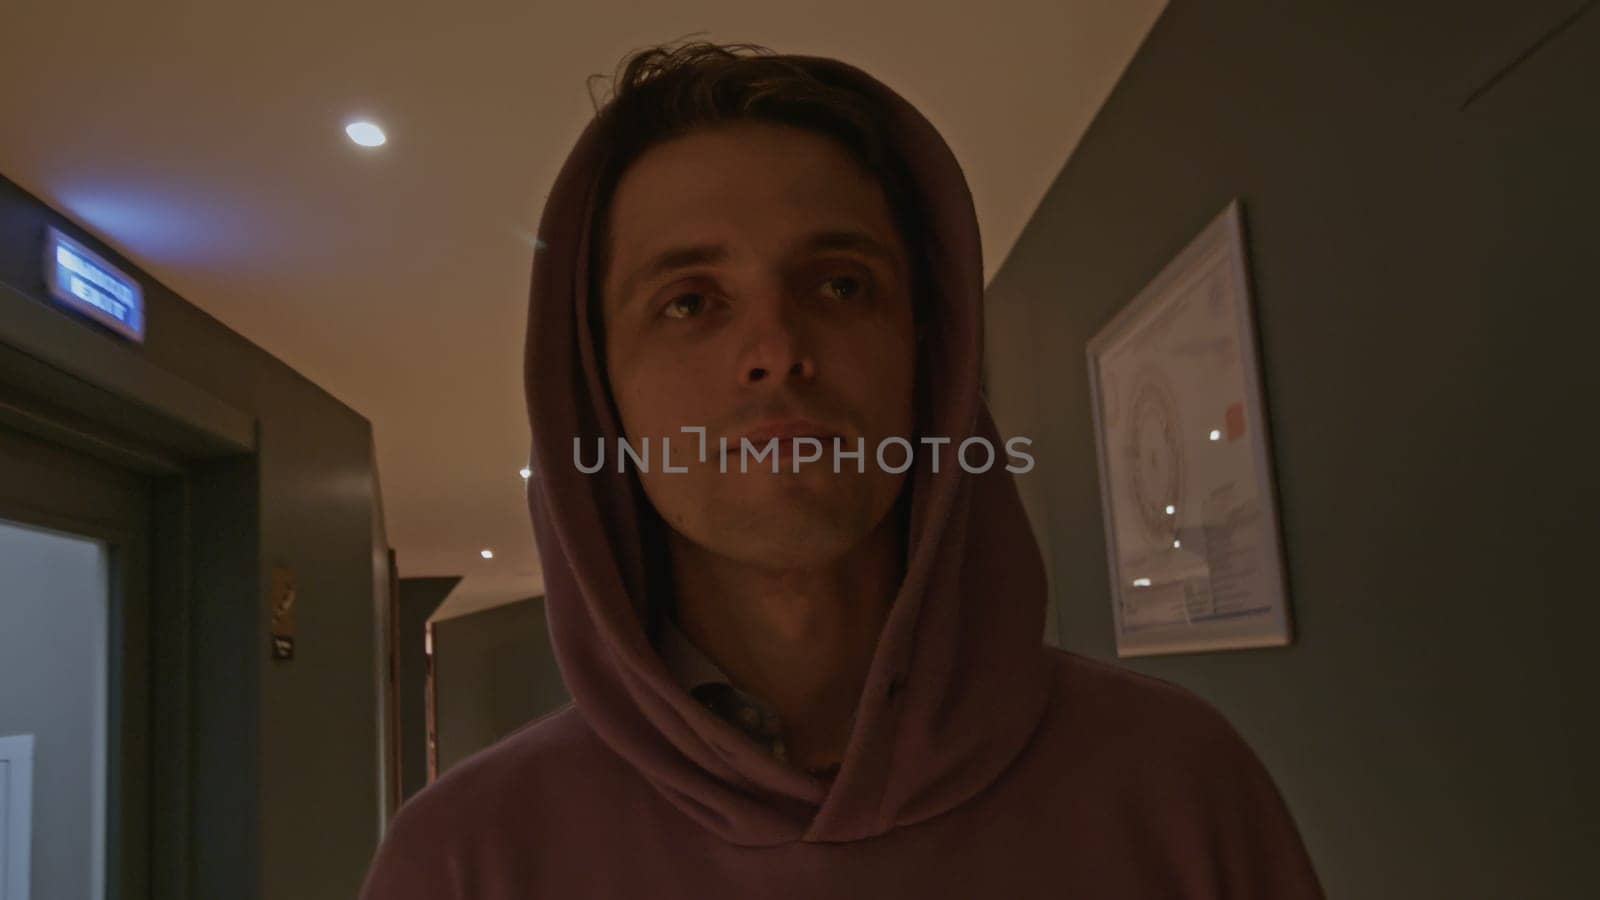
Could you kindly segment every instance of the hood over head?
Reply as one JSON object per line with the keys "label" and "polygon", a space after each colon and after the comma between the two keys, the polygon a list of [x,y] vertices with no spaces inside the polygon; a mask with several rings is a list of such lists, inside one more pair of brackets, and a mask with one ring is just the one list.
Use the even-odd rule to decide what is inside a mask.
{"label": "hood over head", "polygon": [[[609,465],[587,475],[574,465],[574,438],[615,448],[620,433],[588,319],[592,228],[604,151],[598,116],[584,130],[559,173],[543,210],[532,276],[525,370],[533,442],[528,497],[546,585],[546,607],[555,656],[580,714],[602,740],[691,818],[728,841],[748,846],[859,840],[935,816],[971,798],[995,780],[1029,741],[1047,703],[1048,659],[1042,644],[1047,585],[1038,547],[1006,464],[1005,449],[982,396],[983,274],[978,227],[969,189],[954,154],[930,122],[898,94],[856,67],[820,57],[784,56],[827,83],[853,85],[880,103],[890,146],[903,159],[924,214],[925,256],[932,307],[918,361],[920,434],[951,438],[933,451],[921,444],[908,477],[910,504],[905,573],[875,650],[840,770],[831,785],[779,761],[695,700],[674,680],[650,641],[650,623],[669,600],[670,585],[652,582],[644,535],[651,512],[635,475]],[[984,437],[996,450],[996,462],[980,475],[967,472],[957,461],[958,447],[968,437]]]}

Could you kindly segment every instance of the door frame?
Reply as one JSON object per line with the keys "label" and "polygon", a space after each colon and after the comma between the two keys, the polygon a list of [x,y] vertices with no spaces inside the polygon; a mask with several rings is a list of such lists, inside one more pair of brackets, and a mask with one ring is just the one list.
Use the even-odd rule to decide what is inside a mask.
{"label": "door frame", "polygon": [[150,851],[152,832],[152,753],[151,602],[156,586],[151,583],[153,488],[148,478],[27,433],[0,425],[0,448],[27,457],[24,477],[7,489],[4,480],[13,473],[0,474],[0,519],[54,533],[97,541],[105,546],[108,599],[106,640],[104,816],[102,875],[107,900],[150,896]]}
{"label": "door frame", "polygon": [[[108,900],[190,900],[225,884],[230,894],[261,883],[259,833],[260,770],[254,754],[239,749],[255,742],[259,700],[254,660],[254,618],[260,600],[257,421],[105,337],[78,327],[0,283],[0,427],[130,473],[148,483],[149,513],[142,526],[144,598],[123,594],[121,604],[139,611],[113,639],[128,650],[115,669],[145,687],[117,707],[118,732],[140,726],[125,757],[108,748],[107,822],[121,831],[106,843]],[[102,539],[128,549],[128,532],[50,509],[51,504],[12,502],[0,506],[0,516],[53,530]]]}

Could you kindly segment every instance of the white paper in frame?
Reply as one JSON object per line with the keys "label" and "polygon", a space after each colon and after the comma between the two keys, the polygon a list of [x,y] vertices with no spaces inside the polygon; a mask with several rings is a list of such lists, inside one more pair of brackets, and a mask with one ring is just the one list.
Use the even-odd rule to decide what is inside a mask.
{"label": "white paper in frame", "polygon": [[1239,201],[1234,200],[1087,344],[1087,358],[1118,657],[1288,645],[1292,638],[1286,576]]}

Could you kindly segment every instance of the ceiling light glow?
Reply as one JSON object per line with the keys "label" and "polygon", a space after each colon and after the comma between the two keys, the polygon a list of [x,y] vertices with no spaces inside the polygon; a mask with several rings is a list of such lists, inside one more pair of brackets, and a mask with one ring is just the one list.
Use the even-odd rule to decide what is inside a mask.
{"label": "ceiling light glow", "polygon": [[494,552],[490,549],[482,549],[481,554],[482,558],[487,559],[492,559],[494,556]]}
{"label": "ceiling light glow", "polygon": [[365,147],[377,147],[386,143],[386,135],[380,127],[372,122],[363,120],[350,123],[345,129],[348,136],[356,143]]}

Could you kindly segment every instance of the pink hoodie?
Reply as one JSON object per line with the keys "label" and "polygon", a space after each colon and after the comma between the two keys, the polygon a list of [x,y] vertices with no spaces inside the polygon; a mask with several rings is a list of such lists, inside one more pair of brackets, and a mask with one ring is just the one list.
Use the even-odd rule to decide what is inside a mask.
{"label": "pink hoodie", "polygon": [[563,166],[544,208],[533,274],[525,372],[534,447],[529,502],[544,569],[552,644],[574,704],[541,718],[452,769],[401,808],[373,862],[363,900],[525,900],[529,898],[795,898],[856,897],[1314,898],[1322,896],[1295,826],[1267,772],[1231,726],[1211,707],[1183,689],[1042,645],[1047,592],[1042,558],[1006,466],[971,475],[957,463],[955,446],[971,435],[1004,447],[980,394],[983,276],[977,223],[964,173],[935,127],[899,95],[856,68],[823,58],[792,57],[826,78],[854,83],[884,104],[892,142],[906,160],[929,217],[930,265],[940,298],[922,363],[929,399],[921,431],[953,438],[938,449],[938,475],[920,449],[914,469],[906,573],[873,658],[840,771],[830,783],[783,763],[688,695],[653,648],[644,624],[663,587],[646,581],[640,538],[642,496],[631,473],[581,474],[572,463],[573,436],[614,446],[619,431],[607,401],[585,314],[593,190],[602,150],[591,122]]}

